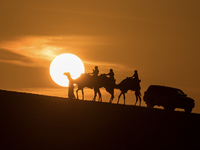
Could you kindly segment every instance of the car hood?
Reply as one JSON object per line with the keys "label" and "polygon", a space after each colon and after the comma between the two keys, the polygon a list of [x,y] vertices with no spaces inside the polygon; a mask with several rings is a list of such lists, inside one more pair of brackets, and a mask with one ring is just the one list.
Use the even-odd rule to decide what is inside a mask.
{"label": "car hood", "polygon": [[194,99],[191,98],[186,96],[175,96],[175,98],[182,99],[182,100],[194,102]]}

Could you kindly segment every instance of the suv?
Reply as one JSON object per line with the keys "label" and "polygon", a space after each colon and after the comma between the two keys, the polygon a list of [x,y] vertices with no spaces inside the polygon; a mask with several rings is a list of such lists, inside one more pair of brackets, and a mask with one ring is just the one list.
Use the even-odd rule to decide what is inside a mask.
{"label": "suv", "polygon": [[194,100],[191,98],[187,97],[187,96],[182,90],[175,88],[163,86],[157,85],[150,85],[148,89],[144,92],[144,96],[143,99],[147,105],[147,107],[151,107],[152,109],[155,105],[159,106],[163,106],[165,110],[175,110],[175,108],[182,108],[186,110],[184,111],[190,113],[194,107]]}

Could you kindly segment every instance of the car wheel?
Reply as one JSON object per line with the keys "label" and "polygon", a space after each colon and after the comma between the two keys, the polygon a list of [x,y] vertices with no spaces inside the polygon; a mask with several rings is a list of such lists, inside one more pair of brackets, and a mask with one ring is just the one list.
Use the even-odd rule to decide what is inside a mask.
{"label": "car wheel", "polygon": [[185,112],[187,113],[191,113],[192,112],[192,108],[185,108]]}
{"label": "car wheel", "polygon": [[155,106],[149,102],[147,102],[147,107],[152,108]]}
{"label": "car wheel", "polygon": [[164,110],[173,111],[175,110],[175,108],[171,106],[164,106]]}

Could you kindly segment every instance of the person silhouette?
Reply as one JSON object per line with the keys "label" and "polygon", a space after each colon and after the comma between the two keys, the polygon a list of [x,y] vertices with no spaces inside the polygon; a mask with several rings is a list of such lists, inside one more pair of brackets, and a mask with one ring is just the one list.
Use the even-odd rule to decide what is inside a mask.
{"label": "person silhouette", "polygon": [[107,74],[105,74],[109,76],[109,80],[110,78],[113,82],[114,84],[115,82],[115,81],[113,69],[110,69],[110,72]]}
{"label": "person silhouette", "polygon": [[139,104],[141,107],[141,91],[140,93],[141,88],[139,83],[142,81],[140,80],[139,79],[137,70],[135,70],[133,76],[130,77],[133,78],[138,84],[138,88],[139,89],[135,90],[135,93],[136,99],[135,106],[139,98],[140,101],[140,104]]}
{"label": "person silhouette", "polygon": [[130,77],[133,78],[138,81],[139,81],[138,73],[137,70],[135,70],[133,76]]}
{"label": "person silhouette", "polygon": [[114,79],[114,74],[113,69],[110,69],[110,72],[107,74],[105,75],[109,75],[110,79]]}
{"label": "person silhouette", "polygon": [[88,73],[94,76],[95,77],[97,77],[99,73],[99,71],[98,66],[95,66],[95,70],[94,68],[92,73]]}
{"label": "person silhouette", "polygon": [[75,99],[74,90],[74,86],[73,79],[71,77],[70,72],[68,77],[69,79],[68,95],[69,99]]}

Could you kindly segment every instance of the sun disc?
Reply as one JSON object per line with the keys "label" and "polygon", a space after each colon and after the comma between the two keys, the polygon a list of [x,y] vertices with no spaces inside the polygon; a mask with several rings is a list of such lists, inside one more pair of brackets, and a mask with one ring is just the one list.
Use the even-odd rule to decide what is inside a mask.
{"label": "sun disc", "polygon": [[61,86],[66,87],[68,87],[69,81],[67,77],[62,73],[66,72],[70,72],[72,78],[74,79],[78,78],[81,74],[85,72],[84,64],[83,63],[80,58],[73,54],[68,53],[64,53],[64,54],[59,55],[55,58],[54,59],[51,63],[50,68],[50,75],[54,82]]}

